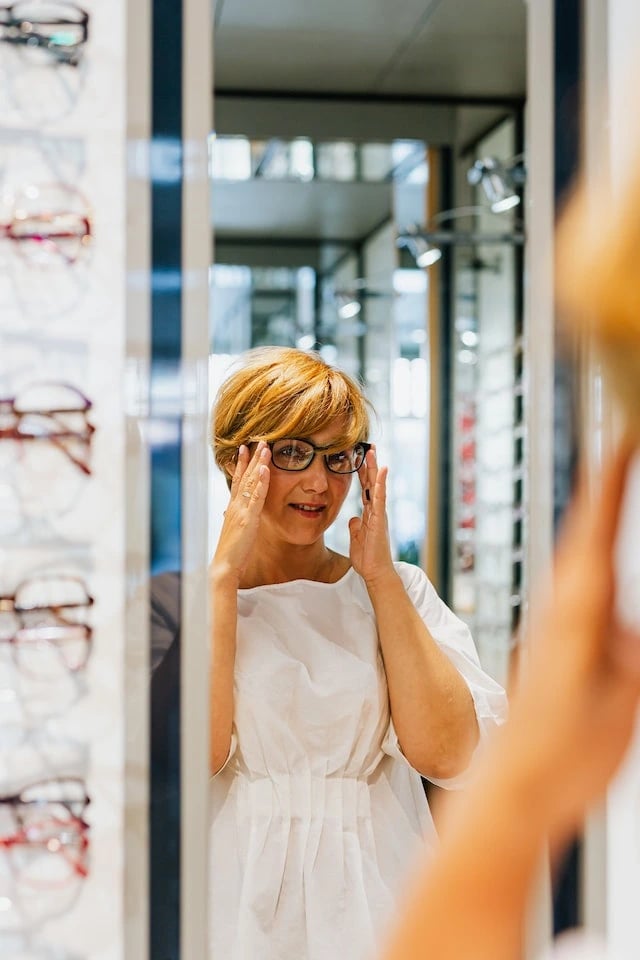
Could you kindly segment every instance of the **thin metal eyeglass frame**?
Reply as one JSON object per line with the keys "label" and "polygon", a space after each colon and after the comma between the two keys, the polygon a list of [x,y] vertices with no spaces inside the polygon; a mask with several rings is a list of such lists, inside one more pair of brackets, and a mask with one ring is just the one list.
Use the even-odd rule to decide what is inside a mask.
{"label": "thin metal eyeglass frame", "polygon": [[[16,595],[0,596],[0,613],[11,613],[19,622],[19,627],[10,635],[0,637],[0,645],[8,643],[20,669],[19,648],[24,648],[26,644],[39,640],[59,649],[60,655],[69,674],[73,676],[83,671],[87,664],[92,650],[93,628],[87,623],[66,618],[63,611],[88,610],[95,601],[86,591],[83,581],[79,578],[66,578],[76,582],[85,590],[86,598],[83,602],[57,604],[53,603],[23,607],[16,603]],[[65,629],[81,631],[85,647],[81,662],[74,666],[68,662],[63,652],[64,648],[60,642],[60,638],[55,636],[55,631],[64,632]],[[29,627],[25,622],[29,614],[46,613],[54,617],[54,621]],[[4,800],[0,796],[0,804]]]}
{"label": "thin metal eyeglass frame", "polygon": [[[18,847],[33,848],[40,847],[53,856],[61,856],[67,863],[75,875],[81,878],[87,877],[89,872],[86,861],[88,856],[89,844],[89,826],[83,821],[75,820],[67,824],[56,824],[56,829],[53,837],[46,840],[33,840],[28,831],[21,829],[11,836],[0,836],[0,850],[10,851]],[[79,855],[77,860],[73,858],[66,848],[70,845],[65,836],[69,834],[74,834]],[[57,840],[60,845],[57,849],[51,850],[51,840]],[[45,883],[44,888],[54,888],[57,884],[49,885]],[[44,826],[50,821],[43,821]]]}
{"label": "thin metal eyeglass frame", "polygon": [[[61,386],[70,390],[78,397],[79,407],[50,408],[41,410],[31,409],[21,410],[16,405],[19,397],[0,398],[0,416],[12,416],[16,419],[11,427],[0,427],[0,440],[4,439],[18,441],[45,441],[56,447],[84,474],[91,475],[91,467],[65,447],[64,441],[75,441],[88,448],[95,428],[87,418],[93,404],[80,390],[67,384],[52,384],[52,386]],[[30,434],[19,431],[20,420],[29,416],[40,417],[51,422],[55,426],[63,429],[54,429],[47,433]],[[65,424],[60,422],[56,416],[81,415],[86,425],[83,431],[65,429]]]}
{"label": "thin metal eyeglass frame", "polygon": [[39,219],[43,226],[42,230],[21,232],[17,227],[27,218],[25,214],[15,215],[9,222],[0,224],[0,236],[20,246],[32,243],[44,246],[48,243],[53,250],[54,254],[60,257],[67,265],[72,266],[79,258],[79,254],[70,258],[60,246],[59,241],[77,239],[80,252],[92,242],[92,234],[91,221],[88,216],[72,213],[71,216],[75,217],[79,229],[75,231],[53,229],[47,232],[46,227],[48,222],[53,223],[57,216],[68,216],[64,211],[55,214],[44,211],[35,215],[29,215],[28,219],[35,222]]}

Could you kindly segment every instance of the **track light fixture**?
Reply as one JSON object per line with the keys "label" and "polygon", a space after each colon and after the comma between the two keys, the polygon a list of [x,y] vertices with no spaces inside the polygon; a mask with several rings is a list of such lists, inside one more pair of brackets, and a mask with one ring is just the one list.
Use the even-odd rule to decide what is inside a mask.
{"label": "track light fixture", "polygon": [[437,246],[430,244],[422,238],[416,238],[416,244],[424,245],[424,249],[416,255],[416,262],[419,267],[424,268],[431,266],[441,259],[442,255],[442,250]]}
{"label": "track light fixture", "polygon": [[406,247],[414,258],[418,267],[423,268],[428,268],[442,258],[442,249],[437,245],[429,241],[424,237],[419,225],[414,224],[397,238],[397,245]]}
{"label": "track light fixture", "polygon": [[370,281],[362,278],[354,281],[351,286],[331,291],[330,298],[335,306],[340,319],[345,320],[353,319],[361,313],[364,301],[371,299],[391,299],[395,294],[393,290],[376,289],[370,286]]}
{"label": "track light fixture", "polygon": [[336,293],[336,301],[338,316],[344,320],[353,318],[361,312],[362,306],[361,302],[355,293]]}
{"label": "track light fixture", "polygon": [[491,212],[498,214],[506,209],[490,210],[482,206],[462,206],[444,211],[432,216],[425,227],[414,224],[399,232],[396,241],[397,246],[406,247],[414,258],[418,267],[425,268],[437,262],[442,257],[442,247],[453,245],[472,246],[488,243],[502,243],[522,244],[524,240],[521,221],[505,232],[459,231],[441,229],[440,225],[446,221],[470,217]]}
{"label": "track light fixture", "polygon": [[476,160],[472,167],[467,171],[467,179],[470,184],[476,186],[481,185],[488,200],[492,211],[496,213],[505,212],[520,204],[520,197],[516,189],[524,184],[526,177],[523,154],[519,154],[511,160],[504,162],[494,157],[487,157]]}

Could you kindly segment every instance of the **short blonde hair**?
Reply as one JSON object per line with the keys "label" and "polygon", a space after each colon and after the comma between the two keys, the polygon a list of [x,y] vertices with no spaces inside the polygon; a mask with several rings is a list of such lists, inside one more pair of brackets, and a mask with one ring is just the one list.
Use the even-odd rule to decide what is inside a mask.
{"label": "short blonde hair", "polygon": [[242,356],[240,368],[228,376],[218,391],[212,410],[210,440],[216,463],[223,472],[234,462],[239,447],[263,440],[267,442],[286,437],[307,437],[334,422],[343,424],[332,450],[336,452],[368,437],[370,404],[356,380],[344,372],[330,365],[318,354],[297,349],[271,346],[251,349]]}

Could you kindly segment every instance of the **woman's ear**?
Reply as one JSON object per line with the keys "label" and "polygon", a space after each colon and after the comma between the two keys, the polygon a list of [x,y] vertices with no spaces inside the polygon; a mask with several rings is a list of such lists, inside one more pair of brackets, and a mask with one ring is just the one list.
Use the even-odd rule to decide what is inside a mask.
{"label": "woman's ear", "polygon": [[227,486],[230,491],[231,485],[233,476],[235,471],[235,461],[230,461],[221,466],[222,468]]}

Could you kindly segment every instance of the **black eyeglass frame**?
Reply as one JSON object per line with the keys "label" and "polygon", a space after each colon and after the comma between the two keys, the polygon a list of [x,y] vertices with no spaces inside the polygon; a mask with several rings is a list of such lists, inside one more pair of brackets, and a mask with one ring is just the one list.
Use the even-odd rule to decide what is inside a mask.
{"label": "black eyeglass frame", "polygon": [[[0,34],[0,41],[21,46],[33,45],[45,49],[55,61],[75,67],[79,65],[82,47],[87,43],[89,36],[89,15],[87,11],[71,1],[62,3],[61,7],[72,9],[77,15],[76,20],[62,16],[58,17],[54,16],[41,19],[25,16],[21,9],[26,6],[24,0],[8,5],[0,5],[0,28],[4,28],[4,34]],[[38,31],[43,25],[62,28],[67,27],[79,28],[81,35],[73,45],[63,46]],[[22,15],[15,15],[16,7]]]}
{"label": "black eyeglass frame", "polygon": [[[69,814],[70,819],[80,830],[86,830],[90,827],[85,818],[85,813],[90,801],[83,779],[75,776],[67,777],[52,777],[35,782],[24,787],[18,792],[14,794],[0,796],[0,805],[12,807],[20,827],[22,827],[20,812],[21,808],[29,808],[36,809],[40,807],[57,806],[65,808]],[[82,790],[82,795],[77,798],[52,799],[47,797],[34,797],[30,799],[25,799],[25,793],[41,786],[46,787],[52,783],[75,784]]]}
{"label": "black eyeglass frame", "polygon": [[[301,472],[307,469],[311,465],[317,454],[332,448],[329,446],[318,447],[309,440],[305,438],[285,437],[266,443],[272,453],[272,463],[275,468],[288,472]],[[288,442],[305,444],[311,448],[311,454],[308,460],[303,466],[295,467],[283,467],[278,465],[273,458],[273,448],[276,443]],[[327,470],[334,475],[343,476],[348,476],[358,472],[364,464],[367,454],[372,447],[371,443],[363,441],[359,441],[353,444],[354,451],[359,447],[363,449],[362,460],[358,467],[350,470],[336,470],[331,467],[329,460],[331,456],[338,456],[346,451],[340,449],[333,454],[324,454],[323,457]]]}

